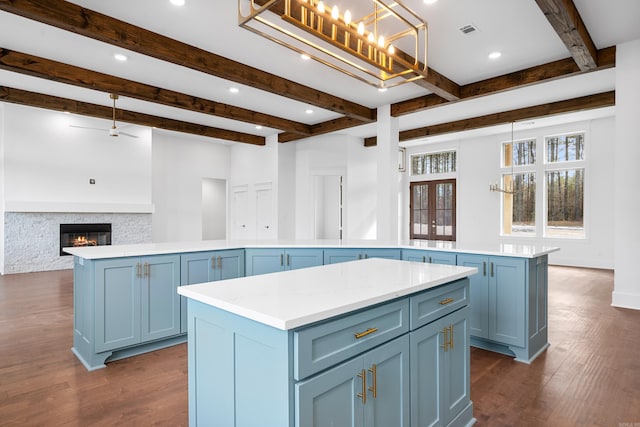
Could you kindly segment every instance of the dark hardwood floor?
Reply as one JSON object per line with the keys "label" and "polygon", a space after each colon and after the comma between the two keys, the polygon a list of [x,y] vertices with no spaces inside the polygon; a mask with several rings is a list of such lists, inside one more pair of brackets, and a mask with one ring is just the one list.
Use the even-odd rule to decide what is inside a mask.
{"label": "dark hardwood floor", "polygon": [[[187,364],[185,344],[108,364],[106,369],[88,372],[70,351],[72,344],[72,271],[61,271],[0,276],[0,426],[67,426],[156,425],[179,426],[188,424]],[[613,278],[612,271],[550,267],[550,348],[531,365],[514,362],[511,358],[477,349],[471,349],[471,391],[477,426],[587,426],[640,427],[640,312],[610,307]]]}

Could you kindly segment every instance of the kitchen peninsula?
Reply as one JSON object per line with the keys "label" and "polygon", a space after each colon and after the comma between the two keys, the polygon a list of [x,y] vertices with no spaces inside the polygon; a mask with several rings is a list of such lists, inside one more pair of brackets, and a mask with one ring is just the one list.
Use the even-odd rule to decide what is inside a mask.
{"label": "kitchen peninsula", "polygon": [[349,242],[343,241],[291,241],[265,242],[200,241],[75,248],[64,248],[74,256],[74,337],[73,352],[89,370],[104,368],[106,362],[134,355],[186,341],[187,323],[186,299],[176,292],[180,286],[370,258],[384,258],[425,263],[458,265],[477,268],[478,273],[470,277],[470,321],[471,345],[510,355],[527,364],[547,348],[547,280],[548,254],[557,248],[504,244],[494,248],[458,248],[455,243],[416,241],[393,243],[370,241]]}
{"label": "kitchen peninsula", "polygon": [[466,426],[474,423],[470,395],[468,304],[469,286],[467,277],[478,272],[475,268],[372,258],[356,261],[180,287],[178,292],[188,298],[189,425],[290,426],[334,425],[339,426],[401,426],[414,425],[439,425]]}

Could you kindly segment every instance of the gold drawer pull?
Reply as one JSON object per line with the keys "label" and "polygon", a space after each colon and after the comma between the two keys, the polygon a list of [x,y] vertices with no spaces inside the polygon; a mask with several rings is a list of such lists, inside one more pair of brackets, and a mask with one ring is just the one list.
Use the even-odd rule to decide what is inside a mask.
{"label": "gold drawer pull", "polygon": [[439,302],[440,305],[446,305],[451,303],[455,301],[453,298],[448,298]]}
{"label": "gold drawer pull", "polygon": [[359,339],[376,332],[379,330],[376,328],[369,328],[365,331],[360,333],[355,333],[354,335],[356,339]]}

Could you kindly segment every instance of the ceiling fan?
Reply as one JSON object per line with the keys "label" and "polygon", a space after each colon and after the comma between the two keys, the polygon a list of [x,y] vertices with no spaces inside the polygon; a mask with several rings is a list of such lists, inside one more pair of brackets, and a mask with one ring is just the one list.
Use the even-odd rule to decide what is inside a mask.
{"label": "ceiling fan", "polygon": [[118,128],[116,125],[116,100],[120,97],[116,93],[111,93],[109,98],[113,100],[112,117],[113,123],[110,129],[104,129],[73,125],[68,125],[71,127],[78,128],[95,130],[99,130],[104,132],[108,131],[109,135],[113,137],[117,137],[121,135],[127,136],[133,138],[138,138],[138,136],[129,133],[123,132],[120,129],[131,125],[125,125]]}

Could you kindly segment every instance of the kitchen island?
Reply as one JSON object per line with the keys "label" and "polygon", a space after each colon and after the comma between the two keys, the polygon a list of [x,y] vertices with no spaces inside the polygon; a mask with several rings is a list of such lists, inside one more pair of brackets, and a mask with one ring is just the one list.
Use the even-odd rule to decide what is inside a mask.
{"label": "kitchen island", "polygon": [[471,345],[509,355],[528,364],[547,348],[547,279],[548,255],[558,248],[529,245],[502,244],[494,247],[461,247],[454,242],[409,241],[405,242],[368,241],[203,241],[65,248],[66,252],[74,255],[74,335],[72,351],[88,370],[104,368],[106,362],[185,342],[187,329],[187,302],[176,292],[180,286],[371,258],[385,258],[437,264],[461,265],[477,268],[478,273],[470,277],[470,293]]}
{"label": "kitchen island", "polygon": [[189,410],[190,425],[287,426],[339,425],[348,426],[470,425],[474,423],[469,390],[469,277],[478,271],[474,268],[372,258],[362,260],[180,287],[177,292],[188,298]]}

